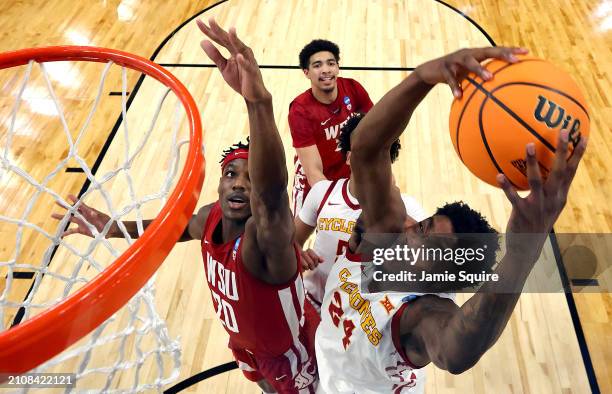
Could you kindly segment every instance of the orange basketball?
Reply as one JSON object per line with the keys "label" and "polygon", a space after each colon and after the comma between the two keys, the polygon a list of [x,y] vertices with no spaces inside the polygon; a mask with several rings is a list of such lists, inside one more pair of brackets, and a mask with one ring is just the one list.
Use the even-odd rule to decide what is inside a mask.
{"label": "orange basketball", "polygon": [[487,183],[497,186],[496,175],[502,172],[519,191],[529,189],[526,174],[526,143],[535,142],[536,154],[543,177],[547,176],[553,165],[558,133],[563,129],[569,129],[569,158],[582,137],[589,134],[589,117],[584,96],[569,75],[547,61],[528,57],[520,57],[520,62],[512,64],[499,60],[490,61],[485,67],[494,75],[491,80],[485,81],[471,73],[462,84],[463,94],[462,99],[453,101],[450,114],[450,135],[457,154],[470,171]]}

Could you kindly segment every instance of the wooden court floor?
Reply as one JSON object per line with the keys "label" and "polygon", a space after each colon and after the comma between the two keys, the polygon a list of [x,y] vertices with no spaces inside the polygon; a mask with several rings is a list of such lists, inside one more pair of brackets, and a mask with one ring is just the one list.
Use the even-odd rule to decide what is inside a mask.
{"label": "wooden court floor", "polygon": [[[607,121],[612,114],[612,45],[612,5],[609,1],[561,0],[555,2],[535,1],[500,2],[485,0],[453,0],[446,3],[433,0],[275,0],[181,1],[169,2],[133,0],[82,2],[51,0],[43,4],[33,1],[0,3],[0,23],[3,27],[0,51],[43,45],[92,45],[123,49],[164,64],[187,86],[198,103],[204,125],[207,161],[206,178],[199,205],[215,200],[219,172],[217,162],[222,149],[247,136],[246,117],[242,102],[226,86],[199,49],[200,38],[192,16],[215,16],[223,26],[234,25],[264,66],[263,76],[274,97],[275,113],[291,169],[293,155],[287,122],[288,102],[309,86],[295,66],[300,48],[312,38],[328,38],[340,44],[342,75],[360,80],[375,101],[408,74],[408,68],[463,46],[516,45],[528,47],[533,55],[549,59],[572,74],[585,93],[591,114],[591,136],[588,151],[576,178],[566,208],[554,229],[558,233],[610,233],[612,228],[611,188],[611,128]],[[457,377],[429,367],[426,393],[523,393],[587,393],[597,387],[602,392],[612,392],[612,299],[609,294],[594,291],[566,296],[562,294],[524,294],[499,343],[471,370]],[[481,209],[497,229],[503,230],[510,210],[502,192],[478,181],[459,164],[449,139],[446,111],[452,99],[447,88],[439,87],[420,106],[402,141],[403,148],[394,172],[401,189],[420,200],[429,212],[444,201],[461,199]],[[213,314],[202,268],[198,244],[177,245],[157,275],[157,306],[173,337],[179,337],[183,350],[179,381],[231,360],[225,333]],[[18,164],[45,173],[45,158],[59,158],[66,148],[53,132],[49,115],[36,113],[28,125],[33,131],[14,142]],[[100,77],[97,70],[84,68],[73,79],[79,82],[60,87],[67,106],[73,105],[76,124],[91,98],[83,92],[92,90]],[[204,393],[255,393],[260,392],[235,370],[209,378],[187,391]],[[102,116],[95,119],[83,158],[89,163],[96,161],[120,112],[102,106]],[[60,194],[78,193],[85,181],[83,174],[64,174],[53,184]],[[23,197],[12,184],[3,184],[0,193],[0,214],[16,208]],[[138,94],[136,73],[128,74],[128,89],[137,97],[129,115],[138,118],[146,109],[146,85]],[[4,239],[0,251],[2,258],[15,246],[9,229],[0,227]],[[51,228],[50,207],[33,213],[35,223]],[[6,81],[0,79],[0,108],[4,111],[11,99]],[[14,284],[14,297],[25,296],[29,287],[27,280]],[[42,254],[37,243],[32,242],[30,254]],[[104,163],[117,160],[113,150],[112,146]],[[107,92],[120,90],[119,83],[107,86]],[[135,174],[146,180],[147,168]],[[0,292],[5,273],[0,266]],[[5,123],[0,128],[0,139],[7,129]],[[9,310],[2,325],[12,320]],[[155,146],[148,155],[155,157]]]}

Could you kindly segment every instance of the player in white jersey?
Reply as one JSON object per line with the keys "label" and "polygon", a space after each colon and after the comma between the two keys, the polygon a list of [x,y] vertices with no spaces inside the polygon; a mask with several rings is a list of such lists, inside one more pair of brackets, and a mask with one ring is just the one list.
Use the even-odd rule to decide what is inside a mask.
{"label": "player in white jersey", "polygon": [[[506,253],[494,268],[496,243],[488,250],[482,263],[473,266],[492,270],[498,277],[497,281],[485,281],[473,297],[460,307],[442,294],[465,286],[449,281],[436,282],[431,286],[437,294],[394,293],[375,293],[371,283],[362,284],[360,275],[376,263],[377,251],[387,252],[395,247],[410,245],[413,236],[435,246],[429,241],[442,234],[438,245],[457,252],[466,242],[458,234],[494,232],[483,217],[463,203],[447,204],[426,220],[413,224],[407,214],[398,189],[393,184],[388,149],[404,130],[415,108],[437,83],[448,83],[456,97],[461,97],[461,81],[470,71],[485,81],[492,77],[479,63],[489,58],[498,58],[513,63],[518,61],[514,54],[527,53],[522,49],[497,47],[491,48],[465,49],[423,64],[383,97],[360,122],[351,141],[351,168],[362,211],[360,219],[364,226],[357,226],[350,239],[346,256],[338,260],[330,272],[321,311],[322,319],[316,334],[316,351],[320,374],[319,393],[420,393],[424,387],[424,368],[429,362],[456,375],[474,366],[483,354],[497,341],[509,319],[527,278],[539,256],[547,237],[564,206],[570,186],[586,147],[585,139],[578,143],[568,160],[568,131],[559,132],[553,169],[546,180],[542,180],[533,143],[526,147],[527,175],[531,192],[523,199],[501,173],[497,180],[513,207],[505,235]],[[440,266],[419,258],[407,266],[428,274],[440,274]],[[378,249],[372,238],[381,233],[395,234],[384,249]],[[383,272],[395,274],[394,266],[404,260],[391,254],[388,262],[379,266]],[[457,273],[462,269],[471,269],[472,264],[460,265],[456,258],[442,268]]]}
{"label": "player in white jersey", "polygon": [[[328,274],[336,259],[344,254],[351,234],[361,211],[360,205],[354,194],[354,181],[351,177],[333,181],[325,180],[317,182],[310,191],[299,213],[295,218],[296,240],[301,247],[315,230],[317,232],[313,248],[303,252],[302,264],[304,268],[312,270],[304,274],[304,285],[307,292],[306,296],[316,309],[319,310],[323,297]],[[339,139],[339,147],[347,162],[350,167],[350,136],[364,114],[357,114],[342,128]],[[425,220],[428,216],[423,208],[413,197],[402,195],[402,199],[409,215],[417,221]],[[397,159],[401,146],[398,139],[390,146],[390,158],[393,163]]]}

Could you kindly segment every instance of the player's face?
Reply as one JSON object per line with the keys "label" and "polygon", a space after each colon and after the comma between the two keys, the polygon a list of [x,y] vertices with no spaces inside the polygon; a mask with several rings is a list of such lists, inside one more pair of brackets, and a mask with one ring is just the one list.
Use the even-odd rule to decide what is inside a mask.
{"label": "player's face", "polygon": [[409,216],[407,216],[404,225],[405,232],[409,234],[421,234],[425,235],[432,234],[452,234],[454,231],[452,223],[448,217],[444,215],[435,215],[422,221],[417,222]]}
{"label": "player's face", "polygon": [[248,162],[244,159],[237,159],[232,161],[223,168],[218,188],[219,199],[224,217],[231,220],[246,220],[251,216],[250,197],[251,186],[248,171]]}
{"label": "player's face", "polygon": [[448,217],[444,215],[435,215],[422,221],[418,222],[408,216],[404,224],[404,229],[408,236],[407,241],[411,247],[416,248],[423,246],[430,248],[438,248],[445,249],[454,247],[456,243],[456,239],[452,223]]}
{"label": "player's face", "polygon": [[[448,217],[444,215],[435,215],[420,222],[416,222],[412,219],[408,218],[405,223],[405,229],[408,236],[408,242],[411,247],[416,248],[422,247],[439,249],[443,250],[455,248],[457,245],[457,240],[452,223]],[[420,260],[415,262],[414,267],[418,277],[421,275],[420,271],[424,271],[428,273],[441,273],[454,267],[442,262],[438,263]],[[445,291],[449,290],[443,287],[435,290],[438,291]],[[443,283],[444,286],[448,285]]]}
{"label": "player's face", "polygon": [[336,87],[336,79],[339,72],[339,66],[337,60],[331,52],[325,51],[321,51],[310,56],[309,63],[309,67],[304,72],[307,78],[310,79],[312,87],[327,92],[333,91]]}

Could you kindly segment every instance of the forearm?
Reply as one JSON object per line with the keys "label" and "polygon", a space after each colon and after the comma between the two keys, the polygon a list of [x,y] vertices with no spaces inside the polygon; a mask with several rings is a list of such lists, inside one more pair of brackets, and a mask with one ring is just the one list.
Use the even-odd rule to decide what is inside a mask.
{"label": "forearm", "polygon": [[351,149],[353,155],[359,154],[370,155],[379,150],[388,151],[391,145],[401,134],[406,127],[415,109],[434,86],[424,83],[414,71],[398,85],[389,91],[368,113],[360,123],[352,138]]}
{"label": "forearm", "polygon": [[[121,221],[130,237],[134,239],[139,237],[138,229],[136,221]],[[119,227],[117,223],[111,227],[108,233],[108,238],[124,238],[124,234]],[[189,231],[189,227],[186,226],[181,236],[177,242],[182,242],[189,241],[193,239]],[[151,224],[153,220],[142,220],[143,228],[143,232]]]}
{"label": "forearm", "polygon": [[296,232],[295,235],[295,240],[302,249],[306,241],[314,231],[314,227],[308,225],[301,220],[298,215],[294,220],[294,224]]}
{"label": "forearm", "polygon": [[322,168],[321,169],[317,168],[312,168],[306,169],[305,167],[305,172],[307,179],[308,183],[311,187],[313,186],[318,182],[323,180],[327,180],[327,179],[323,173]]}
{"label": "forearm", "polygon": [[278,197],[279,193],[286,192],[288,177],[284,150],[282,142],[275,123],[271,96],[263,100],[255,102],[246,101],[250,127],[249,159],[248,164],[252,190],[255,195],[262,196]]}
{"label": "forearm", "polygon": [[458,369],[465,370],[474,365],[480,358],[497,340],[506,326],[521,294],[522,289],[537,259],[532,257],[523,257],[519,255],[506,254],[495,271],[499,278],[497,282],[488,282],[483,285],[478,292],[461,307],[449,323],[449,328],[454,331],[456,338],[452,340],[460,344],[455,355],[462,364]]}
{"label": "forearm", "polygon": [[[138,238],[139,236],[138,230],[137,221],[121,221],[121,222],[125,228],[126,232],[130,235],[131,238]],[[107,235],[108,238],[124,238],[125,236],[118,223],[116,223],[111,226]],[[143,227],[143,231],[148,227],[153,220],[143,220],[142,223]]]}

